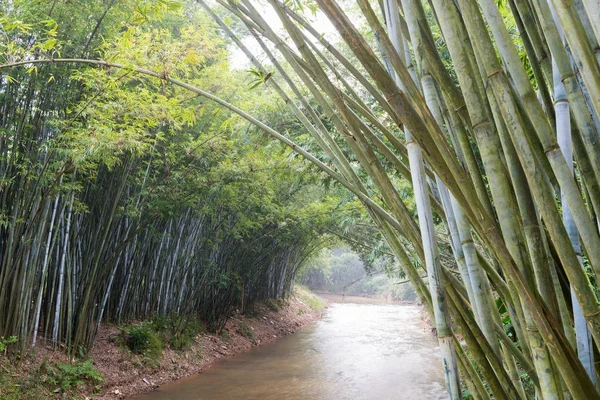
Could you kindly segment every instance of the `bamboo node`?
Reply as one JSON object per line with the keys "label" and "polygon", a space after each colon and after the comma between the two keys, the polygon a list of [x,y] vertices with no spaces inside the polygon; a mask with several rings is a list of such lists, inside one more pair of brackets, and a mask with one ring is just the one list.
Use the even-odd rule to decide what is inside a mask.
{"label": "bamboo node", "polygon": [[394,93],[385,99],[387,100],[385,101],[389,102],[399,95],[402,94],[402,91],[399,91]]}
{"label": "bamboo node", "polygon": [[600,309],[596,310],[595,312],[587,314],[583,314],[585,318],[588,318],[593,317],[599,314],[600,314]]}
{"label": "bamboo node", "polygon": [[548,155],[552,153],[560,152],[561,155],[562,153],[562,151],[561,151],[558,143],[555,143],[546,150],[544,150],[544,152],[547,156]]}
{"label": "bamboo node", "polygon": [[502,72],[502,68],[498,68],[498,69],[494,71],[489,74],[488,74],[487,78],[488,80],[494,76]]}
{"label": "bamboo node", "polygon": [[561,79],[561,82],[566,83],[564,82],[573,78],[577,78],[576,77],[575,73],[572,73],[567,75]]}
{"label": "bamboo node", "polygon": [[569,104],[569,100],[565,98],[563,99],[559,99],[554,101],[554,105],[556,105],[560,103],[565,103]]}
{"label": "bamboo node", "polygon": [[529,374],[535,370],[533,367],[531,367],[525,370],[523,371],[528,374]]}
{"label": "bamboo node", "polygon": [[472,129],[474,130],[479,126],[489,122],[487,119],[485,119],[483,120],[478,122],[473,125],[472,124]]}
{"label": "bamboo node", "polygon": [[454,111],[457,113],[461,110],[467,107],[465,106],[467,105],[463,104],[462,105],[455,109]]}

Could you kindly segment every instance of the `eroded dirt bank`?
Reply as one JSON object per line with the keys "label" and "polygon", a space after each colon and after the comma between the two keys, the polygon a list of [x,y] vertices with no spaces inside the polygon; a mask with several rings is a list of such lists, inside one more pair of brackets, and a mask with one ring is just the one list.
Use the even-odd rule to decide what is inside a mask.
{"label": "eroded dirt bank", "polygon": [[422,319],[422,308],[415,305],[380,303],[361,303],[347,301],[332,303],[322,321],[308,326],[295,334],[219,363],[207,369],[201,374],[162,386],[157,392],[135,398],[135,400],[188,400],[201,399],[220,400],[249,399],[272,400],[303,400],[312,399],[333,400],[350,399],[423,400],[441,400],[447,397],[444,384],[444,376],[438,342]]}
{"label": "eroded dirt bank", "polygon": [[221,334],[199,334],[192,345],[184,351],[175,351],[168,348],[164,349],[159,359],[149,363],[141,357],[130,352],[117,339],[122,331],[119,327],[107,324],[101,327],[96,343],[89,355],[95,369],[102,375],[102,382],[99,387],[81,386],[78,390],[73,387],[67,390],[55,389],[47,382],[39,382],[47,376],[43,371],[45,365],[56,365],[69,362],[67,355],[60,351],[53,351],[46,347],[39,346],[35,357],[26,357],[15,367],[8,358],[0,357],[0,383],[5,383],[5,388],[0,384],[0,398],[18,399],[60,398],[97,399],[121,399],[137,394],[151,391],[161,385],[199,372],[219,360],[249,351],[253,347],[274,341],[281,337],[293,333],[302,327],[322,317],[326,303],[323,299],[301,289],[285,302],[267,302],[255,305],[251,314],[243,315],[236,313],[229,321]]}
{"label": "eroded dirt bank", "polygon": [[[104,383],[100,399],[117,399],[149,391],[167,382],[173,381],[201,371],[218,360],[246,352],[255,346],[271,342],[279,338],[293,333],[302,327],[320,318],[324,310],[315,309],[299,295],[295,295],[279,310],[268,304],[256,305],[252,317],[236,314],[230,319],[221,335],[207,334],[199,335],[191,348],[183,352],[166,349],[161,358],[159,367],[151,369],[136,365],[137,357],[133,356],[111,342],[111,335],[119,334],[117,328],[103,330],[92,353],[96,368],[103,373]],[[248,335],[248,328],[252,334]]]}

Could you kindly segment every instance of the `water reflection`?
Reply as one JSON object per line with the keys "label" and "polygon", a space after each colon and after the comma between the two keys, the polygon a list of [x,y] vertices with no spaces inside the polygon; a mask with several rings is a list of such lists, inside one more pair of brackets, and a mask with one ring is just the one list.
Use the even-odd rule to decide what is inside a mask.
{"label": "water reflection", "polygon": [[446,398],[443,383],[442,369],[436,340],[421,323],[418,307],[409,305],[386,305],[345,303],[331,305],[325,318],[293,335],[281,339],[274,343],[265,345],[250,352],[221,362],[198,375],[162,387],[155,392],[135,398],[139,400],[228,400],[248,399],[263,400],[277,399],[302,400],[313,399],[317,400],[428,399],[434,400]]}

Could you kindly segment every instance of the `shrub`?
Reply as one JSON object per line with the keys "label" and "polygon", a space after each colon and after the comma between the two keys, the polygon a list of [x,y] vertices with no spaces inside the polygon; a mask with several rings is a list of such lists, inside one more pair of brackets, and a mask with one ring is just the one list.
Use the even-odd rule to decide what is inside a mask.
{"label": "shrub", "polygon": [[159,337],[151,327],[147,325],[139,325],[127,328],[123,330],[124,341],[127,347],[134,353],[146,356],[151,359],[157,359],[162,354],[162,343]]}
{"label": "shrub", "polygon": [[0,337],[0,353],[4,352],[5,351],[7,346],[9,345],[17,342],[17,337],[15,336],[11,336],[5,339],[4,337]]}
{"label": "shrub", "polygon": [[173,316],[171,317],[156,317],[152,322],[152,327],[160,334],[163,339],[164,343],[169,345],[173,350],[183,350],[190,347],[194,342],[197,335],[203,331],[202,323],[194,318],[181,316]]}
{"label": "shrub", "polygon": [[267,305],[272,311],[277,312],[281,310],[286,304],[285,300],[281,298],[276,298],[278,299],[268,299],[266,303]]}

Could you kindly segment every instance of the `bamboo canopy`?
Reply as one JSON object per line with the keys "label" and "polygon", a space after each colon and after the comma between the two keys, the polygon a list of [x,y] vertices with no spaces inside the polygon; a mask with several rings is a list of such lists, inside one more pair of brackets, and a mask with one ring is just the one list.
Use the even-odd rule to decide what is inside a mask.
{"label": "bamboo canopy", "polygon": [[[498,2],[487,0],[428,1],[386,0],[379,2],[357,0],[357,9],[336,0],[316,0],[315,10],[330,21],[341,41],[335,43],[308,20],[301,2],[216,0],[217,5],[196,1],[258,70],[266,75],[272,67],[278,72],[263,83],[285,102],[317,147],[311,152],[232,104],[182,80],[150,70],[112,62],[81,58],[21,60],[0,65],[2,69],[46,63],[79,63],[126,70],[159,79],[221,104],[297,152],[360,199],[430,313],[437,329],[449,399],[459,399],[465,389],[476,399],[599,399],[597,358],[600,345],[600,312],[597,289],[600,276],[600,84],[598,7],[590,1],[533,0]],[[418,215],[413,215],[398,188],[400,180],[411,182]],[[238,35],[242,26],[258,45],[251,49]],[[44,217],[51,222],[56,218],[56,203],[49,202]],[[72,209],[63,207],[59,217],[68,227]],[[277,24],[265,17],[265,9],[278,18]],[[235,30],[223,20],[225,15],[237,23]],[[453,257],[441,258],[444,249],[450,249]],[[159,246],[180,246],[162,239]],[[446,234],[435,231],[438,219]],[[423,281],[421,267],[427,270],[427,281]],[[68,240],[68,228],[61,233]]]}

